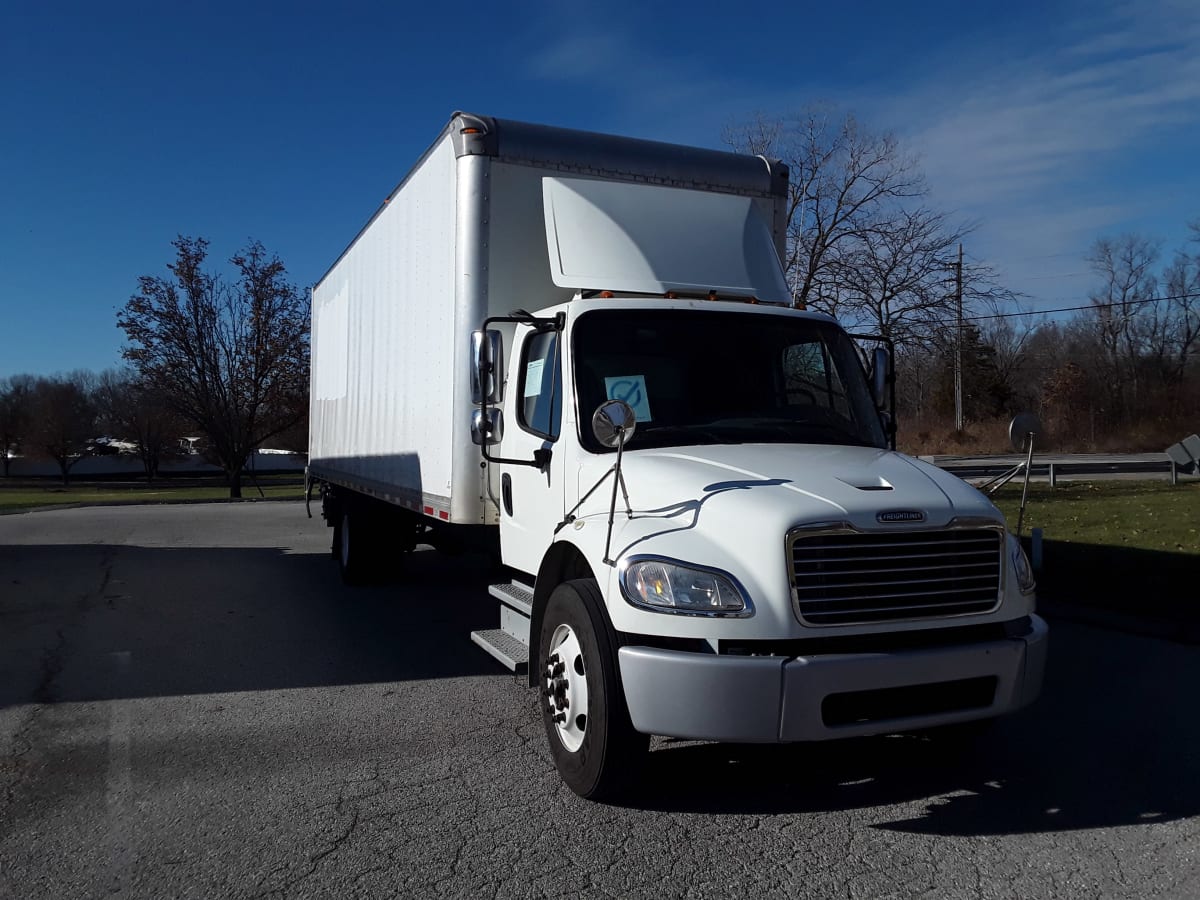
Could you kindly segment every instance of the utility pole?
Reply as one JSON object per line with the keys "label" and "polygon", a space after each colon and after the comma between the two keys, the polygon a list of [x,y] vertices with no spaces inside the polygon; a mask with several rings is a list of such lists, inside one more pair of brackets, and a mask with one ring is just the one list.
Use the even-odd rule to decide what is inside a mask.
{"label": "utility pole", "polygon": [[963,336],[963,307],[962,303],[963,271],[963,250],[961,242],[958,249],[958,259],[955,269],[956,328],[954,380],[955,418],[955,427],[957,432],[961,434],[965,426],[963,412],[962,358]]}

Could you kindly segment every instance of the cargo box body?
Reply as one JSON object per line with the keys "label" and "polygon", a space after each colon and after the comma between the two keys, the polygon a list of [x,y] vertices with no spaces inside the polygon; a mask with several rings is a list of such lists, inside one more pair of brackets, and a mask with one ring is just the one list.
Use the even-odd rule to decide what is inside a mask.
{"label": "cargo box body", "polygon": [[314,478],[455,524],[495,524],[496,506],[487,501],[479,450],[471,441],[470,336],[489,315],[505,315],[517,308],[535,310],[570,300],[580,288],[615,288],[613,265],[605,260],[603,283],[594,283],[589,223],[566,219],[588,202],[564,190],[555,227],[577,241],[571,253],[548,251],[544,182],[548,179],[634,184],[745,197],[780,248],[784,235],[780,189],[787,179],[764,160],[721,152],[458,114],[313,290],[310,473]]}

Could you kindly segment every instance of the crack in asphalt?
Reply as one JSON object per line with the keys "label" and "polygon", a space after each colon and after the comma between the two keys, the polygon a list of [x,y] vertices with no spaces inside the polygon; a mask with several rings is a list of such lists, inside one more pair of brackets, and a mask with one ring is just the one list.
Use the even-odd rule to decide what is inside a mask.
{"label": "crack in asphalt", "polygon": [[[17,791],[26,773],[21,761],[34,748],[30,735],[46,708],[56,701],[55,685],[65,666],[69,646],[65,626],[55,629],[55,643],[42,649],[39,680],[31,694],[32,704],[23,721],[13,735],[11,757],[0,769],[10,771],[4,789],[4,801],[2,809],[6,812],[15,804]],[[115,549],[109,548],[102,552],[100,563],[101,575],[99,587],[93,591],[87,591],[79,597],[78,608],[82,613],[89,608],[89,599],[94,595],[103,596],[112,575],[112,568],[115,557]]]}
{"label": "crack in asphalt", "polygon": [[64,628],[58,628],[56,632],[57,640],[54,646],[43,648],[41,662],[41,676],[32,696],[36,704],[40,706],[53,703],[55,699],[54,684],[64,667],[67,644]]}
{"label": "crack in asphalt", "polygon": [[[342,831],[329,845],[309,856],[307,871],[277,887],[253,895],[256,899],[275,896],[286,898],[295,887],[313,876],[324,859],[337,852],[341,845],[352,836],[359,823],[358,809],[354,808],[350,814],[350,820]],[[290,863],[286,863],[269,872],[264,881],[279,872],[290,867]]]}
{"label": "crack in asphalt", "polygon": [[15,804],[17,791],[27,772],[22,760],[34,749],[30,735],[49,704],[53,703],[55,698],[54,684],[63,668],[67,645],[65,630],[60,628],[56,630],[56,641],[52,646],[43,648],[40,663],[40,678],[31,695],[32,703],[18,729],[13,733],[11,756],[0,769],[10,773],[5,784],[3,809],[6,813]]}

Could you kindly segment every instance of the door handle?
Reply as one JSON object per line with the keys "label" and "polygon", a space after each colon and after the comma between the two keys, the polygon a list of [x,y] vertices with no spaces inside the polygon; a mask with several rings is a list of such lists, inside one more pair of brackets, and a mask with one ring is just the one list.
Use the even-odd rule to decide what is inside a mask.
{"label": "door handle", "polygon": [[501,481],[501,487],[502,501],[505,514],[510,517],[513,515],[512,492],[512,485],[510,473],[503,473]]}

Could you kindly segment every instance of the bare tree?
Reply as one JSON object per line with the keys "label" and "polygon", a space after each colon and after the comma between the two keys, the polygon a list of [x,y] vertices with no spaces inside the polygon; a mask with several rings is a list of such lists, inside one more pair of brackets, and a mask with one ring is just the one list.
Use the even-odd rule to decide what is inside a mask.
{"label": "bare tree", "polygon": [[781,158],[790,169],[787,217],[787,253],[783,263],[796,304],[836,312],[845,257],[871,238],[881,210],[900,200],[924,196],[928,190],[913,158],[902,154],[897,139],[891,134],[874,135],[863,129],[852,115],[835,122],[827,111],[817,110],[774,120],[760,114],[746,124],[727,128],[723,139],[736,150]]}
{"label": "bare tree", "polygon": [[68,484],[71,469],[83,458],[94,453],[97,447],[97,414],[92,395],[94,376],[89,372],[80,370],[67,374],[38,379],[33,388],[30,442],[34,450],[55,461],[59,467],[63,483]]}
{"label": "bare tree", "polygon": [[[921,340],[930,323],[955,316],[955,294],[950,283],[958,246],[972,227],[952,224],[946,215],[927,206],[928,187],[915,158],[904,153],[895,135],[869,133],[851,115],[835,121],[823,110],[792,117],[775,119],[760,115],[743,124],[725,129],[724,140],[736,150],[781,158],[791,170],[787,211],[787,247],[783,264],[796,305],[814,308],[888,336],[902,344]],[[992,270],[971,260],[963,265],[964,301],[968,309],[981,299],[1012,298],[998,286]]]}
{"label": "bare tree", "polygon": [[309,306],[306,294],[287,282],[285,266],[256,240],[230,259],[238,274],[232,284],[205,269],[208,241],[180,236],[174,243],[177,258],[168,267],[172,277],[142,276],[137,290],[117,317],[131,345],[123,351],[143,382],[155,385],[170,406],[203,434],[212,455],[226,472],[232,497],[240,497],[243,471],[250,453],[267,440],[289,428],[304,415],[307,399],[309,352]]}
{"label": "bare tree", "polygon": [[1045,322],[1045,316],[1036,316],[1028,305],[1015,301],[1011,303],[989,302],[992,316],[979,319],[978,323],[982,342],[992,348],[997,375],[1012,397],[1023,406],[1036,404],[1039,393],[1031,376],[1032,361],[1031,346],[1033,337]]}
{"label": "bare tree", "polygon": [[27,439],[32,421],[32,409],[34,388],[36,380],[32,375],[23,374],[11,376],[0,381],[0,455],[3,459],[3,475],[7,478],[10,472],[10,463],[12,455],[20,451]]}
{"label": "bare tree", "polygon": [[1128,414],[1139,398],[1139,359],[1141,348],[1136,322],[1146,311],[1149,301],[1154,298],[1157,284],[1153,269],[1159,257],[1158,243],[1136,234],[1126,234],[1116,238],[1099,238],[1086,258],[1102,281],[1101,287],[1089,295],[1095,311],[1095,322],[1110,380],[1109,391],[1113,404]]}
{"label": "bare tree", "polygon": [[168,405],[154,386],[142,382],[132,370],[108,370],[99,374],[95,394],[101,425],[110,436],[132,444],[143,466],[147,481],[152,482],[157,475],[162,462],[179,454],[179,439],[185,429],[183,421]]}
{"label": "bare tree", "polygon": [[1175,388],[1182,384],[1190,363],[1200,346],[1200,219],[1189,224],[1191,248],[1180,249],[1162,276],[1162,284],[1167,296],[1163,303],[1163,344],[1160,356],[1160,367],[1164,381]]}
{"label": "bare tree", "polygon": [[[967,230],[950,226],[944,214],[922,206],[909,210],[898,210],[878,222],[870,238],[859,243],[839,262],[838,289],[841,295],[837,305],[840,316],[891,338],[899,344],[931,344],[930,335],[958,315],[953,273],[959,245]],[[985,303],[998,307],[1015,302],[1015,294],[999,286],[993,271],[984,264],[968,259],[963,262],[962,307],[967,313]]]}

